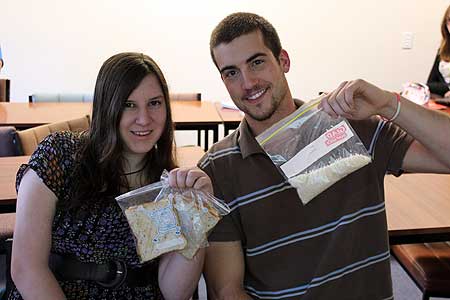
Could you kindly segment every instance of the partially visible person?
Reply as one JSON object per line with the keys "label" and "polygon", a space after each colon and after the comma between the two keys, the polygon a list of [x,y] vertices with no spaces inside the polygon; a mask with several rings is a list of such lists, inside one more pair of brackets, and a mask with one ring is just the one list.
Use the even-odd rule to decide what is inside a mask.
{"label": "partially visible person", "polygon": [[197,285],[204,261],[204,249],[200,250],[191,261],[176,252],[167,253],[145,264],[139,262],[131,229],[114,198],[120,194],[159,180],[163,169],[170,169],[169,184],[175,187],[191,187],[212,193],[211,181],[198,167],[178,169],[174,153],[173,128],[167,84],[161,71],[156,62],[146,55],[138,53],[120,53],[106,60],[99,72],[95,88],[91,128],[86,132],[81,134],[66,132],[51,134],[40,144],[27,165],[22,165],[17,175],[18,203],[12,255],[12,277],[16,287],[10,293],[8,299],[72,299],[76,300],[153,299],[190,299]]}
{"label": "partially visible person", "polygon": [[1,46],[0,47],[0,72],[2,68],[3,68],[4,64],[2,53]]}
{"label": "partially visible person", "polygon": [[[373,158],[371,163],[342,179],[304,205],[295,190],[282,175],[255,139],[256,136],[300,107],[303,103],[292,96],[285,74],[290,70],[290,59],[287,51],[283,49],[276,30],[266,19],[252,13],[234,13],[222,20],[212,32],[210,42],[211,55],[232,100],[246,114],[238,129],[218,143],[214,144],[198,165],[212,178],[215,195],[227,202],[232,212],[220,221],[209,237],[210,247],[206,249],[205,274],[209,299],[292,299],[314,300],[321,299],[382,300],[393,299],[390,265],[390,256],[384,198],[384,176],[388,171],[398,176],[404,171],[450,173],[450,140],[447,135],[450,130],[450,116],[439,112],[428,110],[409,101],[396,94],[383,90],[363,80],[344,82],[335,90],[322,98],[320,105],[324,111],[334,117],[340,115],[348,119]],[[388,120],[381,120],[377,115],[382,116]]]}
{"label": "partially visible person", "polygon": [[450,29],[450,5],[446,10],[441,23],[441,31],[442,39],[440,47],[427,81],[427,85],[428,85],[431,93],[446,98],[450,97]]}

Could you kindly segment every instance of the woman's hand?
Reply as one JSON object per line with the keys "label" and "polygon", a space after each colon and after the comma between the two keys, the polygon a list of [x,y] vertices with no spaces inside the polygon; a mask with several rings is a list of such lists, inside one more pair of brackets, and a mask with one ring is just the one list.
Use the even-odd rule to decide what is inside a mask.
{"label": "woman's hand", "polygon": [[203,171],[197,167],[191,167],[189,168],[175,168],[169,172],[169,184],[171,187],[186,188],[193,188],[201,190],[208,193],[213,194],[213,190],[212,183],[208,175]]}

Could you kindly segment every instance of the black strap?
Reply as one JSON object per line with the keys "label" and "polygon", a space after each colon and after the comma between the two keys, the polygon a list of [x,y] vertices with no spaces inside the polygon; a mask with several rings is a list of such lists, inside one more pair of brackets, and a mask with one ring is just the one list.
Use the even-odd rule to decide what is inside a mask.
{"label": "black strap", "polygon": [[49,267],[52,271],[58,280],[76,280],[81,278],[87,280],[91,280],[95,281],[106,282],[110,280],[114,277],[114,274],[111,274],[109,264],[105,264],[85,263],[81,262],[75,258],[52,253],[49,258]]}
{"label": "black strap", "polygon": [[59,255],[51,252],[49,260],[49,266],[55,276],[59,280],[89,280],[94,281],[103,287],[112,289],[117,288],[124,282],[126,282],[128,286],[133,287],[145,286],[157,280],[157,268],[154,262],[138,268],[128,268],[125,263],[118,261],[112,261],[102,264],[83,262],[79,261],[76,257]]}

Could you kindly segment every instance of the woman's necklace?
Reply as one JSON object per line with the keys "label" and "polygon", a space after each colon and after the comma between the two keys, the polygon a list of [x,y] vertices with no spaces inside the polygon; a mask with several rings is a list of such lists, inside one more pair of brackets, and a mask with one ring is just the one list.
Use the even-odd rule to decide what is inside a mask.
{"label": "woman's necklace", "polygon": [[126,176],[134,174],[139,173],[144,170],[145,166],[145,164],[143,168],[142,166],[142,168],[135,171],[130,172],[126,173],[123,174]]}
{"label": "woman's necklace", "polygon": [[131,175],[142,172],[146,167],[147,165],[148,160],[143,166],[143,167],[137,170],[126,173],[123,174],[126,176]]}

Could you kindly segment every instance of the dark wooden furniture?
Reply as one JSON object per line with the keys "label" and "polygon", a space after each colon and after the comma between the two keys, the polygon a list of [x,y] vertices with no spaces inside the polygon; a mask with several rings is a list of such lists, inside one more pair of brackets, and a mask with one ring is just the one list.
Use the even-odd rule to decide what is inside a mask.
{"label": "dark wooden furniture", "polygon": [[239,125],[244,116],[242,112],[238,110],[226,108],[223,108],[220,102],[216,102],[215,105],[216,109],[218,113],[219,114],[224,126],[224,136],[228,135],[230,130],[232,130],[236,129]]}
{"label": "dark wooden furniture", "polygon": [[450,297],[450,242],[440,242],[438,243],[425,243],[401,245],[395,245],[391,247],[392,253],[417,285],[423,293],[422,300],[427,300],[431,297]]}
{"label": "dark wooden furniture", "polygon": [[391,245],[396,244],[429,242],[446,241],[450,241],[450,175],[434,174],[404,174],[397,178],[391,175],[385,176],[385,194],[389,236]]}

